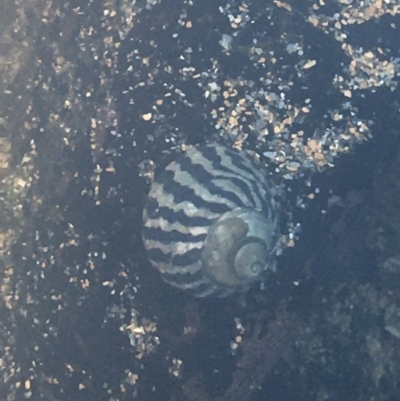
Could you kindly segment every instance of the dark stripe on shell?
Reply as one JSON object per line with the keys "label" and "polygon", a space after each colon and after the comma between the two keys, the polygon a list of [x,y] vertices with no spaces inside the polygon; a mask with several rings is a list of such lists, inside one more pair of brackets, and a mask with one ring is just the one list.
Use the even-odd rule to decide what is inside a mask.
{"label": "dark stripe on shell", "polygon": [[148,255],[149,259],[153,262],[158,262],[167,264],[171,264],[175,266],[187,266],[193,264],[197,262],[201,256],[201,249],[193,249],[185,253],[181,254],[171,253],[173,252],[165,253],[158,249],[152,248],[147,250]]}
{"label": "dark stripe on shell", "polygon": [[191,233],[185,233],[175,230],[167,231],[163,230],[159,227],[144,227],[144,235],[146,239],[159,241],[159,242],[167,244],[169,243],[178,242],[190,243],[204,241],[206,237],[206,234],[194,235]]}
{"label": "dark stripe on shell", "polygon": [[214,147],[208,147],[203,151],[203,155],[207,158],[218,160],[217,168],[219,168],[223,173],[230,174],[234,173],[241,177],[241,182],[245,184],[245,188],[241,188],[255,207],[256,202],[255,199],[262,203],[262,210],[268,210],[268,205],[264,200],[270,191],[269,186],[265,185],[266,181],[265,176],[259,171],[263,168],[253,160],[252,160],[250,155],[243,151],[242,153],[233,149],[224,149],[224,155],[228,156],[230,162],[234,167],[234,171],[225,161],[224,163]]}
{"label": "dark stripe on shell", "polygon": [[202,198],[195,194],[194,190],[187,186],[182,185],[173,180],[173,173],[169,171],[166,171],[167,174],[163,177],[166,181],[163,181],[163,186],[165,191],[173,195],[174,200],[176,203],[191,202],[196,208],[203,209],[207,209],[213,213],[220,214],[225,213],[231,209],[226,205],[221,203],[211,202],[207,202]]}
{"label": "dark stripe on shell", "polygon": [[190,158],[186,157],[179,161],[179,164],[183,170],[189,173],[197,183],[205,185],[201,183],[207,183],[207,190],[213,195],[217,195],[229,200],[238,207],[249,207],[250,205],[244,204],[237,194],[233,190],[233,185],[228,185],[226,186],[232,190],[227,190],[215,184],[215,179],[220,179],[225,180],[227,184],[233,183],[242,190],[243,193],[249,195],[249,188],[243,180],[232,176],[232,170],[230,173],[231,176],[226,176],[217,171],[218,174],[210,174],[201,164],[193,163]]}
{"label": "dark stripe on shell", "polygon": [[149,198],[146,207],[147,216],[151,219],[157,219],[161,217],[171,224],[178,222],[183,226],[194,227],[209,227],[211,219],[205,217],[195,216],[188,216],[183,210],[175,211],[169,208],[164,206],[160,206],[157,199],[153,198]]}

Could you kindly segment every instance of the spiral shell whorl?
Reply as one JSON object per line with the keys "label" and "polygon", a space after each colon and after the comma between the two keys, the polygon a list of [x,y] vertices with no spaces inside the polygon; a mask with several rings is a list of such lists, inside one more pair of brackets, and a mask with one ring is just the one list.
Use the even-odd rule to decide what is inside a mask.
{"label": "spiral shell whorl", "polygon": [[253,282],[261,279],[266,269],[274,269],[275,259],[271,252],[275,245],[278,227],[278,214],[274,190],[259,164],[255,162],[249,154],[217,145],[212,146],[191,147],[169,164],[152,185],[143,214],[144,225],[143,236],[145,246],[152,265],[162,273],[163,280],[176,287],[191,291],[195,296],[200,297],[211,295],[220,297],[248,289]]}

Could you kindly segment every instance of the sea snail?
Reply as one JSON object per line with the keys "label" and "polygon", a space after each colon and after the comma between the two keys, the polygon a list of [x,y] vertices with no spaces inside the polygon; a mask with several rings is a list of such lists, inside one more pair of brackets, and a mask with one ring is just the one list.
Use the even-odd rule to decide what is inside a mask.
{"label": "sea snail", "polygon": [[245,151],[239,151],[219,145],[208,145],[199,147],[190,147],[171,162],[152,184],[143,213],[143,241],[151,264],[161,272],[164,281],[174,286],[191,292],[196,297],[214,296],[223,297],[239,291],[245,291],[255,282],[264,279],[267,270],[275,271],[275,250],[278,234],[278,209],[274,187],[266,177],[262,166]]}

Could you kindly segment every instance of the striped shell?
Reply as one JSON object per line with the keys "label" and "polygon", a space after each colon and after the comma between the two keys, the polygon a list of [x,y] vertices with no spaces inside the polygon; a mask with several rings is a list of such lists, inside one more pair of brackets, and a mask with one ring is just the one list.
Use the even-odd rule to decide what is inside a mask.
{"label": "striped shell", "polygon": [[276,244],[278,229],[278,213],[273,186],[265,176],[263,169],[247,152],[227,148],[220,145],[197,147],[190,147],[167,166],[157,179],[153,182],[143,214],[143,240],[151,264],[162,273],[163,280],[171,285],[191,292],[197,297],[214,296],[223,297],[238,291],[245,291],[255,282],[264,279],[266,270],[275,270],[275,257],[273,250]]}

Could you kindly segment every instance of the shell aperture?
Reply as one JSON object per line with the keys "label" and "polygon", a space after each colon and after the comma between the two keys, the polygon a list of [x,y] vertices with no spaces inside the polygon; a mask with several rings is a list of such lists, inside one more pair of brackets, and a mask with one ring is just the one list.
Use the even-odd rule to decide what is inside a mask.
{"label": "shell aperture", "polygon": [[167,166],[152,184],[143,213],[143,240],[151,264],[161,272],[164,281],[174,286],[191,292],[195,297],[214,296],[224,297],[235,292],[247,290],[253,283],[262,279],[268,269],[275,270],[275,257],[272,253],[276,243],[278,232],[278,210],[274,187],[266,177],[262,167],[246,151],[239,151],[219,145],[190,147]]}

